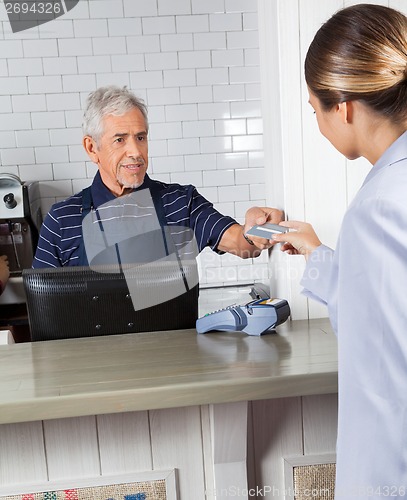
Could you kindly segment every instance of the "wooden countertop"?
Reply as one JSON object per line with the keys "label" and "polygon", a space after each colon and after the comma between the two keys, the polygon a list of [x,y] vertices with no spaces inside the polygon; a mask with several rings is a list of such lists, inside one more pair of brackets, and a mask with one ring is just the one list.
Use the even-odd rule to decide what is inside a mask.
{"label": "wooden countertop", "polygon": [[337,392],[337,353],[336,338],[327,319],[288,322],[278,328],[276,333],[254,338],[245,334],[220,332],[198,335],[195,330],[169,331],[8,345],[0,346],[0,423],[6,423],[173,407],[329,393]]}

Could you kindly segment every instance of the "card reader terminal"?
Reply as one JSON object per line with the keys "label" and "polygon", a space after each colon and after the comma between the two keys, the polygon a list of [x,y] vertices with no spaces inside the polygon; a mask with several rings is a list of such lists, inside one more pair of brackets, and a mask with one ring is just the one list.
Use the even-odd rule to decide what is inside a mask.
{"label": "card reader terminal", "polygon": [[287,320],[290,314],[290,308],[288,303],[285,299],[270,298],[265,299],[255,300],[245,305],[232,305],[228,307],[205,315],[197,320],[196,327],[198,333],[206,333],[212,331],[242,331],[250,335],[259,336],[281,324]]}

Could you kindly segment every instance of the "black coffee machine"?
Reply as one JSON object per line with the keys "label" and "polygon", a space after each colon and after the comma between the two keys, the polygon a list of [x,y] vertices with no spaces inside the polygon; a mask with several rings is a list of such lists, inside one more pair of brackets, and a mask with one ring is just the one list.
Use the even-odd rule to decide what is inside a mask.
{"label": "black coffee machine", "polygon": [[6,321],[8,315],[13,316],[13,306],[20,304],[25,304],[25,295],[22,280],[22,269],[31,268],[38,239],[39,230],[42,222],[40,203],[39,186],[38,182],[24,183],[14,174],[6,173],[0,173],[0,255],[7,255],[10,269],[10,279],[3,293],[0,297],[0,320]]}

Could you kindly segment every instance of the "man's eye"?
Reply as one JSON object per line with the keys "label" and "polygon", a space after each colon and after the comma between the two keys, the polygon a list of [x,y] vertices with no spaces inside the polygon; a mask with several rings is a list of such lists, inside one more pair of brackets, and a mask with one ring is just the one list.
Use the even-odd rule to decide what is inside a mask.
{"label": "man's eye", "polygon": [[146,137],[144,136],[139,136],[137,137],[138,141],[145,141],[146,139]]}
{"label": "man's eye", "polygon": [[124,139],[121,137],[117,137],[119,138],[116,138],[115,142],[119,143],[124,142]]}

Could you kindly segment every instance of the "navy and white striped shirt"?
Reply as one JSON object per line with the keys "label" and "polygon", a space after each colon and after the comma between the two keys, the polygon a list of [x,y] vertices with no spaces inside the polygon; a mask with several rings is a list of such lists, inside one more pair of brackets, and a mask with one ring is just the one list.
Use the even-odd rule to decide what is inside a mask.
{"label": "navy and white striped shirt", "polygon": [[[153,180],[146,175],[144,182],[137,190],[145,189],[152,183],[158,184],[160,189],[163,207],[168,226],[182,226],[191,228],[194,232],[199,251],[208,246],[218,253],[217,247],[225,231],[232,225],[238,223],[234,219],[228,216],[224,216],[214,209],[213,205],[197,192],[196,188],[191,185],[168,184]],[[33,268],[72,266],[79,265],[81,244],[83,240],[82,229],[82,192],[54,205],[45,218],[40,233],[38,245],[33,263]],[[96,209],[101,206],[109,208],[109,202],[117,199],[103,183],[98,171],[93,181],[91,188],[93,203]]]}

